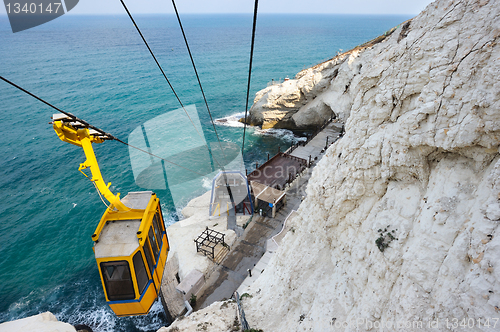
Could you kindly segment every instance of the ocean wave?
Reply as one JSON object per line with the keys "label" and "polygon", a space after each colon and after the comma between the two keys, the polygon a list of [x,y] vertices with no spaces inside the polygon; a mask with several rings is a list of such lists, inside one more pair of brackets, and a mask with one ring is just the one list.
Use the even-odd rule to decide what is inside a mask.
{"label": "ocean wave", "polygon": [[[183,209],[177,208],[176,211],[173,211],[168,213],[164,213],[163,215],[165,227],[169,227],[169,226],[174,224],[175,223],[179,220],[179,215],[181,215],[181,210]],[[166,211],[165,208],[164,211]]]}
{"label": "ocean wave", "polygon": [[[296,143],[302,141],[306,141],[308,138],[300,136],[294,134],[293,131],[286,129],[277,129],[273,128],[267,129],[260,129],[259,127],[249,126],[253,130],[252,134],[258,136],[272,136],[290,143]],[[221,118],[215,120],[215,123],[218,125],[230,127],[244,127],[244,123],[238,121],[245,117],[245,112],[240,112]]]}
{"label": "ocean wave", "polygon": [[90,327],[96,332],[111,332],[115,331],[117,324],[117,318],[113,312],[107,307],[102,306],[98,306],[94,303],[94,307],[87,309],[78,308],[71,310],[63,310],[61,313],[55,314],[59,321],[70,322],[70,324],[82,324],[86,325]]}
{"label": "ocean wave", "polygon": [[287,142],[293,143],[302,142],[300,141],[305,141],[308,139],[305,137],[299,136],[293,133],[293,131],[286,129],[274,129],[276,128],[264,129],[256,128],[254,132],[253,131],[253,135],[260,136],[272,136]]}
{"label": "ocean wave", "polygon": [[240,122],[239,120],[245,117],[245,112],[241,112],[239,113],[233,114],[223,118],[215,119],[215,124],[223,126],[234,127],[244,127],[244,123]]}

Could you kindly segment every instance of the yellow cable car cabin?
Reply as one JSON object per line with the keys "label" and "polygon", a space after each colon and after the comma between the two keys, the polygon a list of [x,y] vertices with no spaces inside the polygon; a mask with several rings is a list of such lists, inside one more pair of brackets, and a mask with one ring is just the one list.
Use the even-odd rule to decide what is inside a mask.
{"label": "yellow cable car cabin", "polygon": [[159,200],[152,191],[138,192],[131,192],[120,200],[120,194],[114,195],[109,189],[111,183],[105,184],[99,169],[91,143],[100,143],[109,138],[105,134],[89,128],[80,122],[65,115],[55,114],[53,118],[53,127],[60,139],[83,148],[87,159],[78,169],[86,176],[83,170],[89,167],[92,175],[91,180],[98,190],[110,203],[92,236],[94,243],[94,251],[107,303],[117,316],[143,315],[148,313],[154,301],[158,298],[165,265],[169,249],[169,245]]}
{"label": "yellow cable car cabin", "polygon": [[168,241],[165,230],[159,200],[153,192],[131,192],[121,200],[123,204],[131,208],[128,212],[113,211],[108,208],[102,218],[93,237],[94,243],[94,251],[107,301],[113,311],[119,316],[146,314],[157,297],[159,292],[165,264],[168,253]]}

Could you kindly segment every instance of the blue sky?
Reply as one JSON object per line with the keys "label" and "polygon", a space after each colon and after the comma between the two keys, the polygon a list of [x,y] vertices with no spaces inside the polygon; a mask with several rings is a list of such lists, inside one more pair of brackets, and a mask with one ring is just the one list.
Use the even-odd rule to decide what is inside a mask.
{"label": "blue sky", "polygon": [[[433,0],[259,0],[259,13],[311,13],[366,14],[408,14],[415,15],[422,11]],[[177,0],[176,4],[180,13],[252,13],[254,0]],[[123,14],[124,12],[119,0],[80,0],[76,7],[69,14]],[[171,0],[124,0],[126,4],[132,13],[173,13]],[[0,6],[0,13],[6,14],[5,6]]]}

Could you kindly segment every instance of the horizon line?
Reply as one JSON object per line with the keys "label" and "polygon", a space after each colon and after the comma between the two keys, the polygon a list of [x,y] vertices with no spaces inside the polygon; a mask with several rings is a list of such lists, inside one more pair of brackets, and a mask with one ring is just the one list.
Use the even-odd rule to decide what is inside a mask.
{"label": "horizon line", "polygon": [[[348,15],[371,16],[381,16],[385,15],[392,16],[416,16],[419,14],[409,13],[294,13],[267,12],[263,13],[259,13],[259,17],[261,15],[324,15],[322,16],[331,15]],[[225,12],[217,13],[213,12],[205,13],[200,13],[195,12],[191,13],[183,13],[183,15],[235,15],[233,14],[242,15],[253,15],[252,13],[244,12]],[[64,14],[69,14],[73,16],[93,16],[120,15],[127,16],[127,13],[74,13],[68,12]],[[135,13],[134,15],[175,15],[175,13],[167,12],[162,13]],[[0,16],[8,16],[6,12],[0,12]]]}

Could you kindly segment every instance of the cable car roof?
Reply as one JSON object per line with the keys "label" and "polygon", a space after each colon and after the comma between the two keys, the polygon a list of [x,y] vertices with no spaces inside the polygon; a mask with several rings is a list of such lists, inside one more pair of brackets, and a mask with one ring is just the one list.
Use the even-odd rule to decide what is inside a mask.
{"label": "cable car roof", "polygon": [[[139,241],[137,237],[137,232],[139,229],[141,223],[141,219],[130,219],[128,220],[109,220],[103,228],[100,234],[99,239],[94,248],[96,258],[130,256],[139,246]],[[147,207],[153,193],[152,191],[146,191],[144,192],[130,192],[121,200],[123,204],[132,209],[145,210]]]}
{"label": "cable car roof", "polygon": [[129,256],[139,247],[139,241],[136,234],[141,224],[140,218],[135,220],[126,220],[108,221],[102,231],[99,240],[95,245],[95,257],[97,258]]}
{"label": "cable car roof", "polygon": [[140,192],[130,192],[122,199],[121,200],[123,204],[132,209],[146,210],[144,209],[146,209],[149,202],[153,193],[152,191],[144,191]]}

